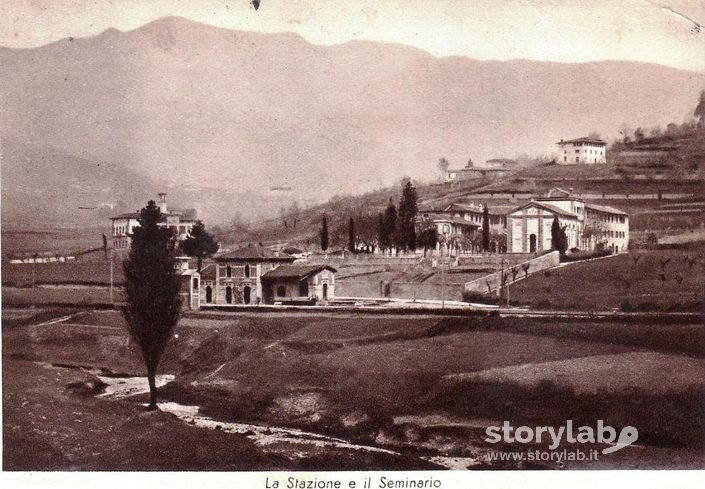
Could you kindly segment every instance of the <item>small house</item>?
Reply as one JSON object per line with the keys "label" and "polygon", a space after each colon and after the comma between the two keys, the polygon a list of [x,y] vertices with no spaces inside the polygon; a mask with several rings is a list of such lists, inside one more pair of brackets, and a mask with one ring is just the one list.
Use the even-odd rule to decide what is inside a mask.
{"label": "small house", "polygon": [[326,265],[310,265],[282,264],[261,276],[262,285],[263,303],[268,304],[280,303],[285,304],[314,304],[320,301],[326,301],[334,298],[335,277],[336,269]]}

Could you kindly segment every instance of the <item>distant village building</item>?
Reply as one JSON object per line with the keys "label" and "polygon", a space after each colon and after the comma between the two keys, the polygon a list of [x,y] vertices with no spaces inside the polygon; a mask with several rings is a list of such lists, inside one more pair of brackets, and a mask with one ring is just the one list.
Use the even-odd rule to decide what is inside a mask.
{"label": "distant village building", "polygon": [[485,162],[485,168],[494,169],[513,169],[517,166],[517,162],[515,160],[503,158],[497,158],[493,159],[490,159]]}
{"label": "distant village building", "polygon": [[606,147],[607,143],[602,139],[586,137],[566,141],[562,140],[557,143],[559,150],[559,156],[556,163],[566,165],[589,164],[602,164],[606,163]]}
{"label": "distant village building", "polygon": [[[196,211],[193,209],[168,209],[167,204],[167,193],[159,193],[159,199],[157,203],[162,214],[162,217],[159,225],[163,227],[167,227],[173,231],[178,240],[185,239],[196,222]],[[111,218],[112,230],[111,245],[113,249],[117,251],[128,250],[131,243],[131,235],[134,228],[139,227],[138,220],[140,216],[139,212],[133,212],[131,213],[124,213]]]}
{"label": "distant village building", "polygon": [[514,171],[516,162],[512,160],[504,159],[493,159],[487,160],[484,167],[475,167],[470,159],[465,168],[457,169],[451,169],[447,171],[446,181],[458,181],[482,178],[482,177],[491,176],[494,178],[500,178]]}
{"label": "distant village building", "polygon": [[[454,236],[467,235],[475,232],[482,227],[484,211],[484,205],[457,203],[453,203],[438,209],[433,209],[421,210],[419,213],[418,224],[420,225],[425,222],[433,222],[436,226],[439,236]],[[488,206],[490,231],[502,233],[506,226],[506,213],[515,207],[509,206]]]}
{"label": "distant village building", "polygon": [[10,264],[31,264],[63,262],[72,262],[77,260],[75,254],[66,254],[51,252],[36,252],[32,253],[14,254],[10,256],[9,261]]}
{"label": "distant village building", "polygon": [[587,203],[582,199],[575,197],[569,192],[559,189],[550,190],[547,197],[532,200],[507,215],[507,233],[508,251],[512,253],[531,253],[547,251],[553,247],[551,230],[554,218],[558,218],[559,225],[564,228],[568,241],[568,248],[578,248],[583,250],[608,249],[615,253],[625,252],[628,248],[629,236],[629,222],[627,213],[612,207]]}
{"label": "distant village building", "polygon": [[454,237],[456,238],[470,235],[477,231],[480,225],[476,223],[459,217],[455,217],[445,213],[423,212],[417,219],[417,227],[419,228],[430,223],[435,226],[438,236],[447,238]]}

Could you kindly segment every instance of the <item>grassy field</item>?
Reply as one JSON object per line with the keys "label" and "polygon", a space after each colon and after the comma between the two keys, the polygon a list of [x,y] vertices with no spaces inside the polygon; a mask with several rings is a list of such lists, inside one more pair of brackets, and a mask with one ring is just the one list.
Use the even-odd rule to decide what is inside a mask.
{"label": "grassy field", "polygon": [[[25,287],[33,283],[42,284],[70,284],[93,285],[110,285],[110,263],[107,259],[90,262],[61,262],[34,264],[11,264],[3,261],[2,270],[2,285]],[[116,259],[113,265],[113,280],[116,285],[124,283],[124,276],[121,263]]]}
{"label": "grassy field", "polygon": [[[77,394],[66,386],[92,378],[85,370],[47,368],[47,364],[82,366],[141,376],[144,368],[126,334],[122,317],[116,311],[27,310],[3,310],[3,380],[5,469],[30,468],[208,468],[213,469],[426,467],[425,456],[480,457],[495,448],[483,441],[484,426],[506,419],[516,423],[563,424],[566,419],[607,420],[615,426],[636,425],[645,446],[601,461],[601,468],[705,467],[702,412],[705,408],[705,380],[692,373],[702,370],[705,353],[705,330],[701,324],[660,324],[580,323],[526,319],[280,314],[189,315],[182,318],[159,371],[176,375],[176,380],[161,389],[162,400],[200,406],[202,413],[217,420],[299,428],[397,451],[401,456],[382,456],[327,449],[295,457],[296,450],[278,446],[278,452],[259,453],[245,437],[190,427],[165,414],[144,414],[138,405],[144,396],[109,402]],[[152,422],[167,432],[158,440],[149,440],[143,428]],[[171,446],[180,438],[190,446],[180,457]],[[65,322],[36,326],[52,317],[71,315]],[[151,449],[164,450],[165,459],[149,460]],[[111,426],[119,435],[105,440]],[[117,454],[128,449],[129,462]]]}
{"label": "grassy field", "polygon": [[3,221],[2,244],[3,256],[19,253],[51,252],[74,253],[102,246],[102,235],[110,236],[110,222],[106,219],[104,226],[78,228],[50,228],[24,229],[12,228],[10,223],[6,226]]}
{"label": "grassy field", "polygon": [[598,311],[612,309],[651,311],[666,311],[677,310],[700,311],[705,304],[705,247],[701,244],[687,250],[634,251],[630,253],[582,263],[575,263],[534,275],[509,287],[511,301],[515,304],[526,304],[532,307],[565,310]]}

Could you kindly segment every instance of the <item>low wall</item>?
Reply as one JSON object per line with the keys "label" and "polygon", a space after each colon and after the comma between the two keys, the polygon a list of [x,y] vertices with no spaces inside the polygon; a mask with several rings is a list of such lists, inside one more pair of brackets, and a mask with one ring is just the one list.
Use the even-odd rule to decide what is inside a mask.
{"label": "low wall", "polygon": [[390,265],[410,265],[419,263],[423,260],[423,255],[408,255],[396,257],[392,257],[375,254],[358,254],[346,253],[344,258],[338,253],[327,256],[317,255],[309,257],[306,261],[307,264],[318,265],[329,265],[334,267],[344,265],[366,266],[375,267]]}
{"label": "low wall", "polygon": [[[448,283],[444,285],[435,283],[420,283],[368,280],[336,280],[335,291],[337,297],[383,298],[412,299],[428,299],[439,300],[444,299],[462,301],[463,285]],[[385,287],[389,293],[385,295]]]}
{"label": "low wall", "polygon": [[508,253],[503,255],[489,254],[460,254],[458,257],[458,266],[469,266],[486,265],[495,268],[501,265],[502,259],[504,260],[505,265],[508,264],[511,266],[516,264],[525,262],[537,256],[535,253]]}
{"label": "low wall", "polygon": [[[511,265],[504,269],[504,272],[500,271],[494,273],[466,283],[463,289],[467,292],[472,292],[487,293],[489,290],[496,291],[500,288],[503,272],[507,277],[506,284],[512,283]],[[559,265],[560,260],[560,255],[558,251],[553,251],[522,263],[529,264],[528,275]],[[520,268],[516,279],[525,277],[524,271]],[[521,267],[521,264],[516,264],[517,267]]]}

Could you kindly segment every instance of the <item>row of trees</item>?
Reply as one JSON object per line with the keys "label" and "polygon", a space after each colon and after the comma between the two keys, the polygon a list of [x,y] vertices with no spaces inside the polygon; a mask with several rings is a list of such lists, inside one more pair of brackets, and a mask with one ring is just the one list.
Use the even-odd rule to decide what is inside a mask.
{"label": "row of trees", "polygon": [[330,232],[327,216],[323,216],[319,234],[321,250],[326,251],[331,244],[339,248],[346,248],[352,252],[374,253],[378,248],[388,253],[393,250],[406,252],[423,249],[424,253],[440,244],[449,250],[464,250],[472,252],[507,252],[507,242],[505,233],[491,231],[489,209],[484,205],[481,232],[462,235],[439,235],[435,224],[430,220],[417,222],[418,200],[416,189],[410,181],[404,181],[402,188],[402,193],[398,207],[391,197],[384,212],[379,213],[359,212],[349,216],[346,221],[342,221]]}
{"label": "row of trees", "polygon": [[617,145],[627,145],[633,143],[639,143],[645,140],[672,139],[676,139],[693,136],[697,132],[705,126],[705,89],[700,92],[698,103],[693,112],[694,118],[689,119],[680,124],[673,122],[667,124],[665,128],[657,125],[650,128],[647,134],[647,129],[639,127],[633,130],[626,124],[621,125],[619,132],[621,140],[617,141]]}
{"label": "row of trees", "polygon": [[[398,207],[394,203],[391,197],[384,213],[359,213],[350,217],[333,231],[333,242],[342,248],[345,240],[345,247],[353,252],[374,252],[378,247],[386,251],[394,249],[398,251],[415,251],[418,246],[423,246],[429,238],[428,234],[424,234],[423,243],[419,242],[416,231],[416,217],[418,213],[418,197],[416,189],[409,179],[402,185],[402,192]],[[327,217],[324,213],[322,220],[319,236],[321,249],[326,252],[331,241]]]}

